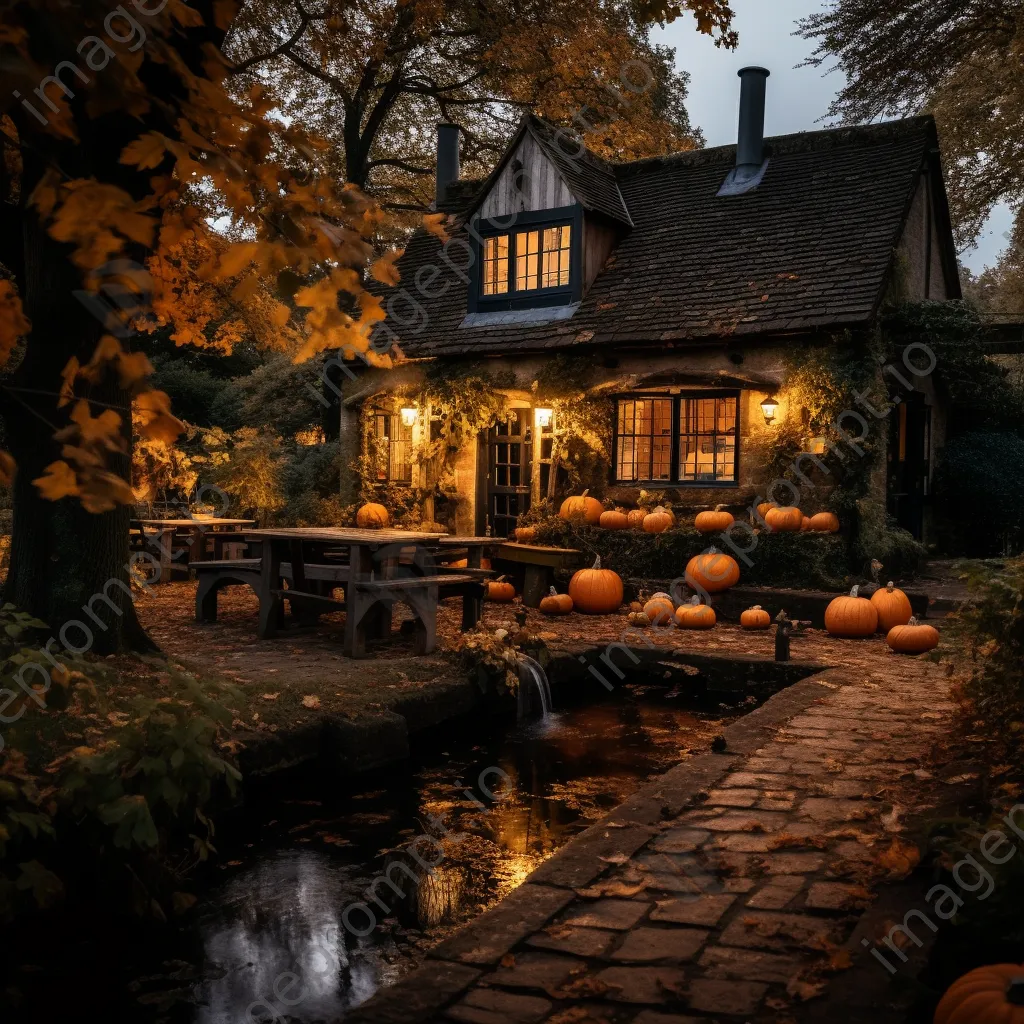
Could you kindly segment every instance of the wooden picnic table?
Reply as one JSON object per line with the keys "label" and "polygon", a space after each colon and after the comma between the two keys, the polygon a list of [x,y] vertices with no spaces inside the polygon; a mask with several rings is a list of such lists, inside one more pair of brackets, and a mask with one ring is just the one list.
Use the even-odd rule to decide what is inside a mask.
{"label": "wooden picnic table", "polygon": [[501,542],[495,554],[496,559],[524,565],[524,582],[522,592],[522,603],[528,607],[536,608],[553,584],[554,570],[574,566],[581,554],[580,550],[513,542]]}
{"label": "wooden picnic table", "polygon": [[[436,549],[444,534],[392,530],[374,530],[339,528],[282,528],[244,531],[245,538],[262,543],[261,582],[260,637],[272,637],[283,621],[283,601],[309,613],[343,608],[346,612],[344,650],[349,657],[364,657],[367,635],[386,636],[391,630],[391,604],[400,600],[409,605],[416,619],[417,648],[422,654],[434,649],[439,585],[463,581],[464,577],[430,571],[434,565],[431,549]],[[327,549],[341,547],[348,550],[348,566],[344,577],[345,599],[342,603],[323,591],[315,578],[307,582],[306,566],[322,561]],[[403,564],[426,569],[428,574],[395,575],[396,567]],[[289,588],[284,590],[282,564],[288,563]]]}
{"label": "wooden picnic table", "polygon": [[[156,546],[159,554],[160,572],[157,582],[168,582],[174,569],[180,569],[187,572],[189,562],[201,560],[205,555],[207,538],[212,539],[214,559],[222,559],[224,543],[239,542],[238,532],[244,527],[255,525],[255,520],[245,519],[192,517],[180,519],[132,519],[129,530],[137,533],[143,550],[152,545]],[[178,554],[184,554],[184,558],[175,558],[174,541],[179,534],[183,536],[183,547],[179,547]]]}

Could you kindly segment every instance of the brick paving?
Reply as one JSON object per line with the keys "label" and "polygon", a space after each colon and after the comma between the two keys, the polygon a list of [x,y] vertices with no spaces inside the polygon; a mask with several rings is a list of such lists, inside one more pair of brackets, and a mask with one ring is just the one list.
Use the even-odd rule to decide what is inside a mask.
{"label": "brick paving", "polygon": [[[676,1024],[798,1021],[807,1005],[828,1003],[833,980],[851,966],[862,967],[869,953],[851,933],[886,885],[875,858],[904,832],[907,809],[925,805],[936,782],[924,768],[950,708],[946,676],[936,664],[916,659],[897,659],[875,641],[850,647],[849,663],[791,687],[726,730],[727,750],[690,759],[653,783],[539,867],[508,899],[439,946],[425,965],[345,1020],[395,1024],[571,1024]],[[840,1004],[820,1019],[853,1020]]]}

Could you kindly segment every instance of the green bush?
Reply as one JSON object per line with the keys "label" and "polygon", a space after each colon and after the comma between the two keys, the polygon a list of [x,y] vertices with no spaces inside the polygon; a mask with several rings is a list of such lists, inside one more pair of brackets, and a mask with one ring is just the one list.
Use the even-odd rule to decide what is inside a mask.
{"label": "green bush", "polygon": [[1015,433],[1006,432],[964,434],[949,441],[942,451],[936,473],[936,503],[943,512],[943,548],[974,558],[1002,554],[1008,547],[1019,551],[1024,521],[1024,441]]}

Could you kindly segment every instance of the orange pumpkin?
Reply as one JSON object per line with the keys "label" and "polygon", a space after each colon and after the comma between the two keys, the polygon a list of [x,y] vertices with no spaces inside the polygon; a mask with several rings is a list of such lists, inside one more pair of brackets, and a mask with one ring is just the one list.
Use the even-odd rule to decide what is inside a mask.
{"label": "orange pumpkin", "polygon": [[593,567],[577,571],[570,580],[569,593],[577,610],[591,614],[608,614],[617,610],[623,600],[623,586],[621,578],[614,571],[602,568],[600,556],[596,556]]}
{"label": "orange pumpkin", "polygon": [[836,515],[831,512],[820,512],[811,517],[810,522],[810,530],[817,532],[837,532],[840,527],[839,521]]}
{"label": "orange pumpkin", "polygon": [[507,603],[513,601],[515,597],[515,589],[512,583],[506,581],[504,576],[499,578],[500,579],[488,581],[486,595],[487,599],[496,602]]}
{"label": "orange pumpkin", "polygon": [[665,595],[655,595],[643,606],[643,611],[652,623],[661,624],[670,621],[676,610],[671,599]]}
{"label": "orange pumpkin", "polygon": [[584,522],[591,525],[598,524],[604,510],[601,502],[594,498],[588,497],[588,489],[580,495],[567,498],[560,507],[559,516],[562,520]]}
{"label": "orange pumpkin", "polygon": [[933,1024],[1024,1024],[1024,968],[1014,964],[1000,964],[980,967],[959,978],[944,994],[935,1012]]}
{"label": "orange pumpkin", "polygon": [[736,584],[740,577],[739,565],[733,558],[712,547],[706,552],[693,557],[689,561],[686,568],[685,577],[688,583],[696,589],[712,593],[723,591]]}
{"label": "orange pumpkin", "polygon": [[537,527],[533,526],[515,528],[514,533],[515,541],[519,543],[528,544],[535,542],[537,534]]}
{"label": "orange pumpkin", "polygon": [[[449,568],[468,568],[468,559],[465,558],[447,563]],[[490,559],[485,558],[481,558],[481,569],[491,570],[492,566]]]}
{"label": "orange pumpkin", "polygon": [[599,519],[599,524],[602,528],[610,530],[621,530],[629,528],[629,521],[626,513],[619,510],[610,510],[602,513]]}
{"label": "orange pumpkin", "polygon": [[637,531],[643,530],[643,523],[645,518],[648,513],[643,509],[632,509],[627,514],[627,519],[629,528]]}
{"label": "orange pumpkin", "polygon": [[887,633],[895,626],[908,624],[913,614],[910,602],[906,594],[901,590],[894,587],[893,581],[889,581],[885,588],[880,588],[873,593],[870,599],[878,614],[878,630]]}
{"label": "orange pumpkin", "polygon": [[920,654],[934,649],[939,644],[939,632],[933,627],[926,624],[920,624],[916,618],[911,617],[906,624],[899,624],[894,626],[888,631],[886,639],[888,646],[897,653]]}
{"label": "orange pumpkin", "polygon": [[567,594],[559,594],[554,587],[551,587],[548,595],[541,599],[539,606],[539,610],[543,613],[551,615],[557,615],[566,614],[572,611],[573,607],[573,599]]}
{"label": "orange pumpkin", "polygon": [[777,507],[769,509],[765,516],[765,520],[770,530],[774,532],[796,532],[800,531],[804,517],[800,509],[793,506]]}
{"label": "orange pumpkin", "polygon": [[367,529],[384,529],[390,525],[390,517],[387,509],[382,505],[374,503],[366,503],[357,512],[356,519],[357,527]]}
{"label": "orange pumpkin", "polygon": [[802,516],[801,532],[807,532],[811,530],[811,518],[806,516]]}
{"label": "orange pumpkin", "polygon": [[714,610],[708,605],[700,603],[700,598],[694,595],[689,604],[680,605],[675,614],[677,624],[682,628],[689,629],[708,629],[714,627],[717,620]]}
{"label": "orange pumpkin", "polygon": [[748,630],[761,630],[770,628],[771,622],[771,618],[768,612],[759,605],[755,605],[741,613],[740,620],[741,627]]}
{"label": "orange pumpkin", "polygon": [[643,530],[647,533],[661,533],[671,528],[674,524],[674,518],[670,512],[661,506],[657,506],[650,514],[646,515],[643,521]]}
{"label": "orange pumpkin", "polygon": [[763,520],[771,509],[777,507],[777,503],[769,501],[761,502],[757,507],[757,515]]}
{"label": "orange pumpkin", "polygon": [[869,636],[874,633],[878,622],[877,610],[871,601],[858,595],[859,588],[855,585],[849,594],[835,598],[828,606],[825,613],[825,628],[831,635],[848,638]]}
{"label": "orange pumpkin", "polygon": [[724,505],[717,505],[714,511],[705,511],[697,514],[694,523],[696,529],[703,534],[723,531],[733,524],[735,518],[728,512],[724,510]]}

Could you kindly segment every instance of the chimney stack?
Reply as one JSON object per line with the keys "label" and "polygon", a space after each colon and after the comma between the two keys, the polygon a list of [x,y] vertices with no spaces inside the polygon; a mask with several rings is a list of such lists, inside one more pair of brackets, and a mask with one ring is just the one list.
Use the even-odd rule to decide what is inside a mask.
{"label": "chimney stack", "polygon": [[757,187],[762,178],[766,162],[764,158],[764,128],[766,81],[770,74],[770,70],[760,67],[752,66],[741,69],[738,74],[741,80],[740,102],[736,165],[723,185],[718,195],[737,195]]}
{"label": "chimney stack", "polygon": [[459,141],[460,127],[456,124],[442,122],[437,125],[437,151],[436,190],[435,197],[438,204],[443,201],[447,187],[458,180],[460,175],[459,158]]}

